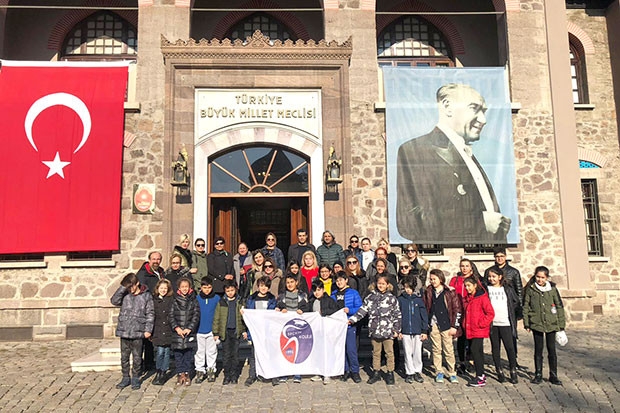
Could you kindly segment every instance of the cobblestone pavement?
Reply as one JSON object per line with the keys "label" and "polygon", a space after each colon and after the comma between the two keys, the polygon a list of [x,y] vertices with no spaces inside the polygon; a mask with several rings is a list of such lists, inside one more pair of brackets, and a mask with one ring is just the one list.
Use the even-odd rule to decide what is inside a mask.
{"label": "cobblestone pavement", "polygon": [[[540,385],[530,384],[525,371],[521,372],[521,380],[517,385],[497,383],[491,368],[487,386],[483,388],[468,388],[462,378],[459,384],[435,384],[425,366],[425,383],[406,384],[399,376],[395,386],[386,386],[383,381],[373,385],[364,384],[368,374],[362,373],[364,382],[357,385],[351,382],[343,383],[336,380],[328,385],[306,379],[300,384],[289,383],[273,387],[268,383],[256,383],[249,389],[242,384],[248,374],[246,366],[237,385],[221,386],[222,376],[215,382],[176,389],[172,379],[163,386],[152,386],[148,378],[139,390],[116,390],[115,385],[120,380],[120,372],[86,373],[71,373],[70,362],[94,351],[112,340],[74,340],[58,342],[0,342],[0,412],[28,412],[49,411],[86,412],[131,411],[140,412],[197,411],[207,409],[218,411],[286,412],[313,411],[365,412],[392,411],[487,411],[499,412],[620,411],[620,330],[620,317],[607,317],[598,321],[595,329],[568,328],[569,344],[564,348],[558,348],[559,374],[564,386],[554,386],[545,381]],[[519,345],[519,361],[531,371],[533,367],[533,343],[531,335],[522,330]],[[490,363],[490,346],[487,341],[484,348]],[[363,360],[363,366],[370,360]]]}

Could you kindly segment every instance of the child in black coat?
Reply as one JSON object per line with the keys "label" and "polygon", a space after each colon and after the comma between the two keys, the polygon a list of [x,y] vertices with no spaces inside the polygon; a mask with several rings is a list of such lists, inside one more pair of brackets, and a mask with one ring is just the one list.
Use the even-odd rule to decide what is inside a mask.
{"label": "child in black coat", "polygon": [[[312,294],[309,299],[308,308],[311,312],[318,312],[322,317],[333,315],[338,309],[338,305],[325,291],[325,286],[322,280],[315,279],[311,285]],[[331,378],[326,376],[322,378],[324,384],[327,384],[331,382]],[[316,381],[320,380],[320,376],[315,376],[310,379]]]}
{"label": "child in black coat", "polygon": [[171,329],[168,317],[172,308],[173,296],[173,291],[170,281],[166,279],[161,279],[156,285],[153,293],[154,299],[155,319],[152,337],[151,338],[152,343],[155,347],[156,375],[152,382],[153,385],[163,385],[166,380],[166,374],[169,368],[170,357],[171,353],[171,344],[173,331]]}

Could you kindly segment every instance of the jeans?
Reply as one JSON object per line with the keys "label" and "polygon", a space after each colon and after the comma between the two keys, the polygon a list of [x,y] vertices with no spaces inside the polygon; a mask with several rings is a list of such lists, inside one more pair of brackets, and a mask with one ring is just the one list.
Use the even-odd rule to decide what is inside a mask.
{"label": "jeans", "polygon": [[142,362],[142,353],[143,339],[140,338],[136,339],[131,339],[121,338],[121,368],[123,377],[130,377],[130,354],[133,359],[133,363],[131,369],[131,375],[135,378],[139,378],[141,374]]}
{"label": "jeans", "polygon": [[193,364],[194,349],[188,348],[190,349],[174,349],[174,357],[176,368],[176,374],[184,373],[188,373],[192,370]]}
{"label": "jeans", "polygon": [[360,368],[359,363],[357,345],[357,328],[354,326],[349,326],[347,329],[345,345],[345,365],[344,372],[359,373]]}
{"label": "jeans", "polygon": [[492,356],[496,369],[501,369],[501,352],[500,343],[503,343],[509,362],[509,368],[513,371],[516,367],[516,353],[514,347],[513,335],[511,326],[491,326],[490,339],[492,347]]}
{"label": "jeans", "polygon": [[239,340],[236,334],[235,329],[228,329],[226,333],[226,339],[222,341],[223,355],[223,370],[226,377],[232,378],[236,378],[239,361],[238,355],[239,351]]}
{"label": "jeans", "polygon": [[156,369],[162,371],[167,371],[169,368],[171,351],[170,347],[166,346],[155,346],[156,360],[155,358]]}
{"label": "jeans", "polygon": [[152,370],[155,366],[155,358],[154,347],[150,339],[141,339],[142,341],[143,360],[144,364],[144,371]]}

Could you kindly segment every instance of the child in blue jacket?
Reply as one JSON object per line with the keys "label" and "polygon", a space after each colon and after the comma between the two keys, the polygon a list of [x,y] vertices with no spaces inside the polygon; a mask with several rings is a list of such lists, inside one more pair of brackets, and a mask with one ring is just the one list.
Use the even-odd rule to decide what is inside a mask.
{"label": "child in blue jacket", "polygon": [[[362,305],[362,300],[358,291],[349,287],[348,282],[348,277],[345,272],[341,271],[336,274],[336,285],[337,289],[332,292],[332,297],[336,302],[339,309],[343,309],[349,318],[357,312]],[[349,325],[347,328],[347,332],[345,346],[345,364],[344,373],[341,380],[346,381],[349,377],[356,383],[360,383],[361,379],[359,372],[360,368],[358,359],[357,344],[357,327]]]}
{"label": "child in blue jacket", "polygon": [[218,353],[217,346],[212,329],[215,311],[221,297],[213,291],[213,285],[214,281],[211,276],[206,276],[201,278],[201,284],[200,291],[197,297],[200,309],[200,321],[197,333],[197,350],[194,356],[196,375],[195,384],[201,384],[205,379],[209,382],[215,382],[216,378],[216,361]]}
{"label": "child in blue jacket", "polygon": [[422,342],[427,339],[428,327],[428,314],[423,300],[420,295],[415,293],[416,285],[416,279],[407,276],[402,283],[404,291],[398,298],[400,308],[402,316],[402,321],[401,332],[399,336],[403,343],[405,357],[406,383],[412,383],[414,380],[421,384],[424,380],[421,374],[423,366],[422,361]]}

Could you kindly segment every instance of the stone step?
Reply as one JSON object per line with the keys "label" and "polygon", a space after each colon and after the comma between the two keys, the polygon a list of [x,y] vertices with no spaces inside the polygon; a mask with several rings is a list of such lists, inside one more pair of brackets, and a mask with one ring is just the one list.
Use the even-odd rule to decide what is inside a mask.
{"label": "stone step", "polygon": [[103,347],[98,351],[90,354],[71,363],[71,368],[72,372],[84,372],[93,371],[97,372],[106,371],[117,371],[121,369],[120,356],[120,348],[116,347],[116,351],[111,347]]}

